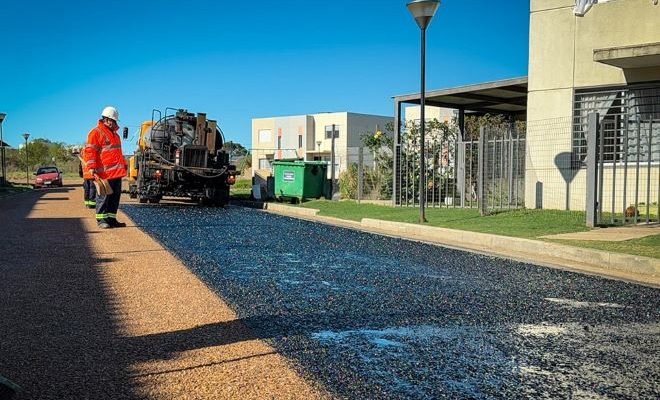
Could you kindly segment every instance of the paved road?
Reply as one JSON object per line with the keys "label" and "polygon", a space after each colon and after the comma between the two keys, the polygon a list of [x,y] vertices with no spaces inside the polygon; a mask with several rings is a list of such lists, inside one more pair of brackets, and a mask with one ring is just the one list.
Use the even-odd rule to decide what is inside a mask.
{"label": "paved road", "polygon": [[265,339],[292,361],[301,374],[320,383],[337,396],[351,398],[660,398],[660,290],[646,287],[344,229],[238,208],[149,207],[128,206],[123,209],[142,229],[156,237],[226,301],[258,338]]}

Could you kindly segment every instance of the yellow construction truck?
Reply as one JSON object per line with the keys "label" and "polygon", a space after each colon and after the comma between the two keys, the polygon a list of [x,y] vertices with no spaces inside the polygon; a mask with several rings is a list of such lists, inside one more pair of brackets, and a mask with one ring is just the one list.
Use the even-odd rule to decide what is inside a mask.
{"label": "yellow construction truck", "polygon": [[175,109],[167,108],[164,115],[158,110],[152,111],[152,120],[142,123],[135,153],[129,160],[129,196],[138,199],[140,203],[158,203],[164,196],[189,198],[203,205],[224,206],[228,202],[230,185],[234,184],[238,173],[235,166],[229,164],[229,154],[223,150],[224,136],[216,121],[208,119],[204,113],[191,113],[184,109]]}

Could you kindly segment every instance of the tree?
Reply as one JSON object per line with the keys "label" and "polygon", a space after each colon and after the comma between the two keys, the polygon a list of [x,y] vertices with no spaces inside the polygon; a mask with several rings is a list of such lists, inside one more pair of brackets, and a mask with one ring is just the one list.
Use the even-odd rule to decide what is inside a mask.
{"label": "tree", "polygon": [[66,144],[61,142],[52,142],[48,139],[38,138],[27,144],[27,148],[24,146],[19,149],[7,149],[7,171],[25,171],[26,167],[26,149],[28,158],[28,169],[33,170],[40,166],[48,166],[55,165],[65,172],[69,172],[73,173],[77,172],[79,160],[69,150]]}
{"label": "tree", "polygon": [[237,169],[242,173],[243,173],[248,169],[252,168],[252,157],[250,153],[249,153],[243,157],[238,164]]}
{"label": "tree", "polygon": [[[478,140],[480,133],[480,127],[487,127],[497,133],[503,134],[507,132],[510,127],[510,122],[507,116],[500,114],[487,114],[475,116],[476,115],[465,115],[465,140]],[[516,120],[514,125],[517,132],[526,132],[526,125],[525,121]]]}
{"label": "tree", "polygon": [[[426,199],[443,199],[452,194],[455,183],[454,175],[455,167],[455,154],[458,135],[459,131],[455,121],[449,122],[442,122],[435,119],[426,121],[425,130],[425,153]],[[420,146],[421,126],[419,121],[407,121],[402,132],[399,164],[401,175],[401,191],[406,194],[407,200],[418,201],[420,166]]]}
{"label": "tree", "polygon": [[374,157],[375,167],[373,172],[365,171],[364,176],[369,179],[364,179],[366,191],[371,187],[377,190],[379,199],[387,199],[392,195],[393,163],[393,154],[392,150],[394,141],[393,129],[393,123],[388,123],[385,127],[384,132],[379,130],[374,133],[363,134],[362,139],[363,145],[370,150]]}
{"label": "tree", "polygon": [[249,154],[249,150],[239,143],[231,141],[229,141],[224,143],[223,149],[233,158],[237,157],[246,156]]}

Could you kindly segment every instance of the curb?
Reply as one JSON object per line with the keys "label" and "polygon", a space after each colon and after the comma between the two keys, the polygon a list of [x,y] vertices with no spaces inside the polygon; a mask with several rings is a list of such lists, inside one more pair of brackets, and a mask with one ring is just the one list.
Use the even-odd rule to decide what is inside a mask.
{"label": "curb", "polygon": [[270,203],[264,203],[260,208],[267,212],[352,229],[406,239],[441,245],[474,252],[527,262],[539,265],[634,282],[656,287],[660,287],[660,259],[576,247],[536,240],[482,233],[365,218],[361,222],[317,215],[320,211],[316,209],[296,207]]}

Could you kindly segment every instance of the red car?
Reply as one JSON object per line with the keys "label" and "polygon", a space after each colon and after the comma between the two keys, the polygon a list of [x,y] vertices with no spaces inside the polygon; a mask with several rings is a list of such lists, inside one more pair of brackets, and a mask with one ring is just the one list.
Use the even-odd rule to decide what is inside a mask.
{"label": "red car", "polygon": [[33,186],[35,188],[40,188],[44,187],[53,186],[61,187],[63,184],[63,180],[61,171],[56,167],[40,167],[34,175],[36,176]]}

